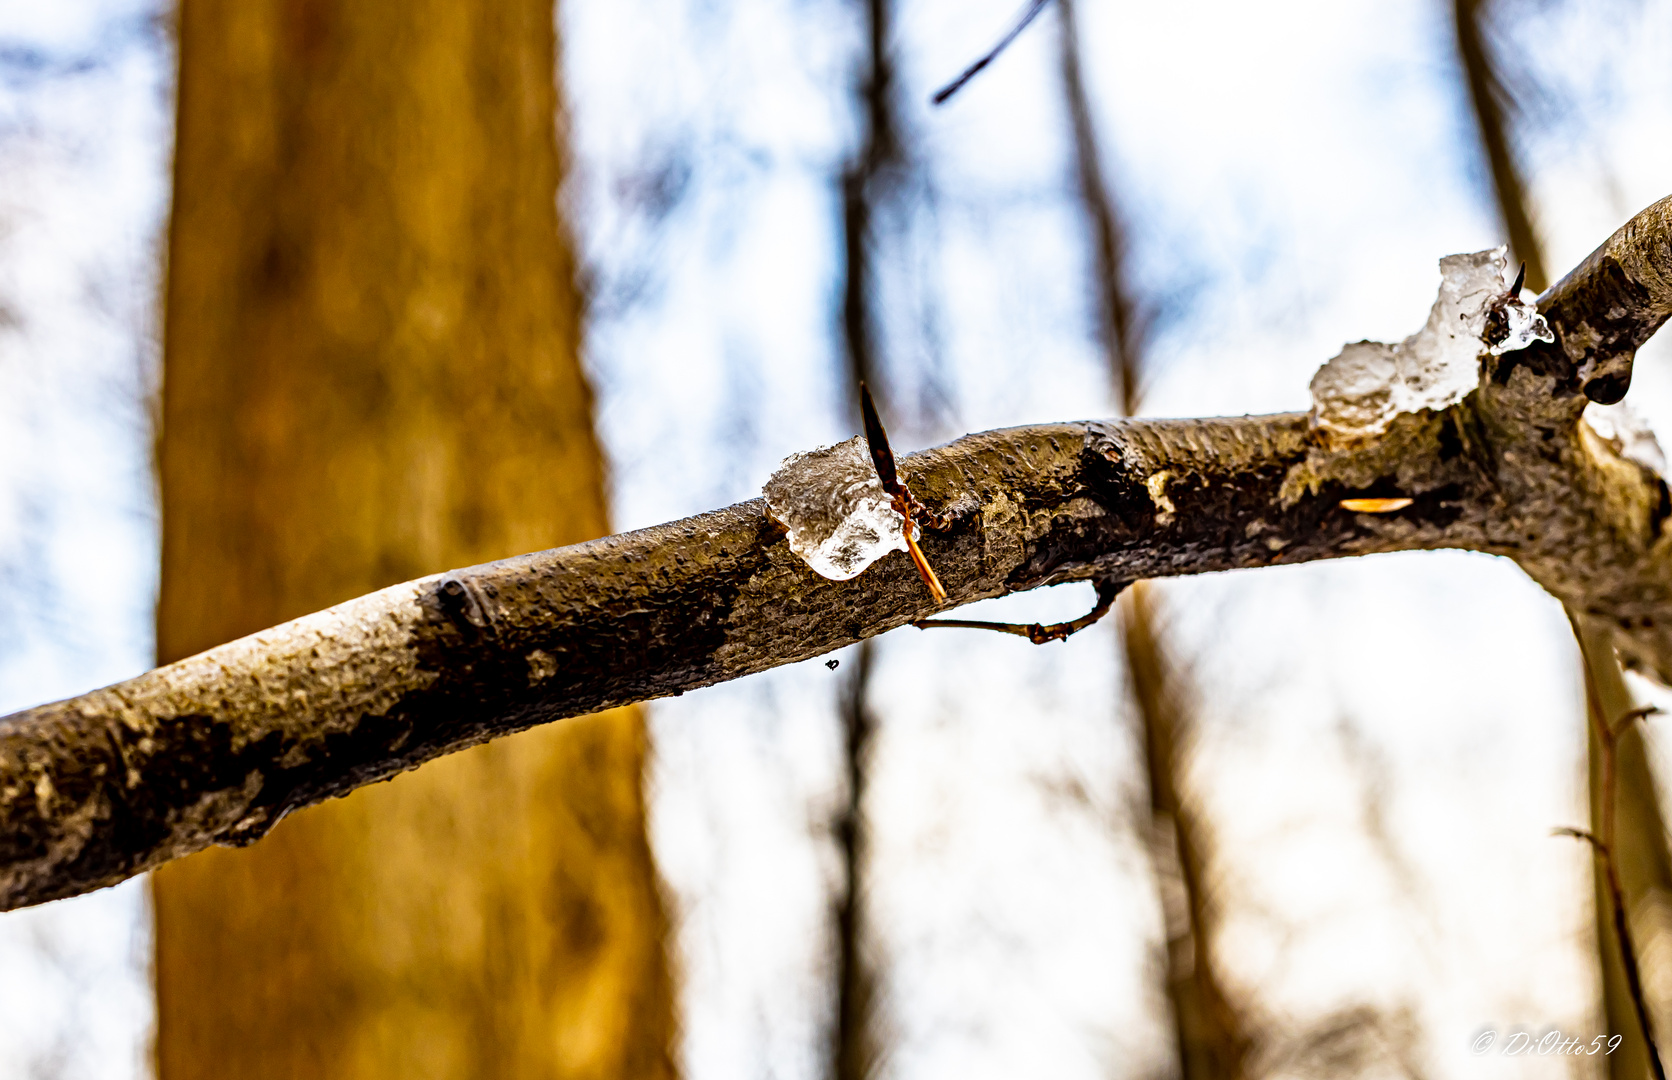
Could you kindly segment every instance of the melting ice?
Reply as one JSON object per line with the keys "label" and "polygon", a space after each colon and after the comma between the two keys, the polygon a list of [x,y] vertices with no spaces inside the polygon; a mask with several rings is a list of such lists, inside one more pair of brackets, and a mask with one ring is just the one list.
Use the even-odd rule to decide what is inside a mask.
{"label": "melting ice", "polygon": [[822,576],[835,580],[850,580],[888,552],[907,549],[903,520],[880,483],[863,436],[857,436],[840,444],[787,457],[763,488],[770,516],[786,527],[790,549]]}
{"label": "melting ice", "polygon": [[1479,384],[1479,359],[1484,350],[1496,354],[1524,348],[1534,340],[1553,341],[1551,331],[1533,307],[1512,296],[1501,303],[1509,335],[1489,351],[1483,339],[1489,313],[1506,291],[1506,248],[1448,256],[1440,260],[1442,284],[1425,326],[1397,345],[1366,341],[1350,344],[1316,373],[1311,383],[1315,424],[1345,436],[1363,437],[1383,432],[1395,416],[1424,409],[1441,410],[1461,400]]}

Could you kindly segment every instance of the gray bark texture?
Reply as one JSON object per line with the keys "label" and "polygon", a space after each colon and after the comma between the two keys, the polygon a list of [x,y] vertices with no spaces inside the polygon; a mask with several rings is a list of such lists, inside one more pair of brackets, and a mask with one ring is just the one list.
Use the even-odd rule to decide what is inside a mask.
{"label": "gray bark texture", "polygon": [[[1483,360],[1479,389],[1446,411],[1401,414],[1384,434],[1345,444],[1299,414],[1218,419],[1060,422],[977,434],[902,459],[902,473],[919,500],[954,517],[949,530],[925,535],[924,548],[951,595],[938,610],[907,557],[896,553],[849,582],[821,579],[793,554],[759,499],[665,525],[409,581],[238,640],[105,689],[0,718],[0,910],[90,891],[214,844],[251,844],[289,812],[503,734],[612,706],[668,696],[813,657],[970,601],[1095,577],[1122,581],[1412,549],[1461,548],[1508,556],[1571,609],[1611,625],[1625,662],[1672,683],[1672,496],[1657,473],[1624,457],[1580,420],[1585,404],[1624,397],[1635,351],[1672,313],[1672,196],[1638,214],[1538,302],[1556,340]],[[1350,513],[1341,499],[1408,496],[1412,504],[1394,513]]]}

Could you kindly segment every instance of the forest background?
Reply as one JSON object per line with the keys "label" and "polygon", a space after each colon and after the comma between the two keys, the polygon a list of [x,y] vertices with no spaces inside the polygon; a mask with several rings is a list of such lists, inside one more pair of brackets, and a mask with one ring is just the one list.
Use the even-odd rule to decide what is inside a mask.
{"label": "forest background", "polygon": [[[804,665],[652,707],[651,837],[674,917],[686,1075],[821,1076],[832,1013],[830,906],[844,875],[834,828],[846,801],[842,713],[860,665],[875,718],[867,783],[866,952],[880,981],[876,1031],[886,1072],[899,1076],[1150,1075],[1175,1053],[1161,981],[1165,912],[1153,880],[1140,753],[1112,625],[1042,649],[999,636],[895,633],[866,664]],[[1584,821],[1582,691],[1572,639],[1558,606],[1505,562],[1451,553],[1391,556],[1165,583],[1155,607],[1194,702],[1187,789],[1214,836],[1215,959],[1278,1072],[1349,1060],[1353,1071],[1522,1076],[1566,1066],[1470,1055],[1482,1029],[1599,1031],[1587,853],[1549,830]],[[609,460],[612,526],[630,529],[750,497],[783,455],[854,432],[842,323],[845,174],[865,140],[866,4],[570,0],[558,16],[572,166],[563,206],[581,245],[590,300],[585,352]],[[1419,326],[1434,291],[1437,257],[1505,240],[1447,4],[1085,5],[1077,8],[1087,94],[1126,231],[1126,278],[1146,317],[1144,411],[1165,416],[1303,409],[1309,375],[1348,339],[1398,339]],[[159,250],[167,212],[174,59],[168,9],[90,0],[0,10],[0,711],[61,697],[149,668],[158,557],[149,426],[158,377]],[[973,429],[1118,412],[1099,332],[1096,260],[1078,175],[1054,9],[945,107],[927,99],[1015,20],[1011,3],[899,4],[891,36],[903,152],[899,183],[872,223],[878,366],[896,446],[913,449]],[[1634,211],[1671,190],[1672,6],[1650,0],[1502,1],[1490,7],[1517,157],[1550,269],[1569,267]],[[127,1077],[147,1070],[150,944],[144,887],[134,884],[0,918],[0,1075]],[[1645,350],[1630,401],[1672,431],[1672,358],[1658,341]],[[1672,935],[1650,936],[1643,959],[1659,1015],[1672,1022]],[[1008,600],[997,618],[1072,618],[1090,590]]]}

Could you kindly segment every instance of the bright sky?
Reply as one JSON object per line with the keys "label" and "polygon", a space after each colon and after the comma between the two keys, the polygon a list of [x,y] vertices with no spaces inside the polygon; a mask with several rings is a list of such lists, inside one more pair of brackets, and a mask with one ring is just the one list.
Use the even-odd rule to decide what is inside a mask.
{"label": "bright sky", "polygon": [[[1225,968],[1282,1030],[1303,1033],[1356,1006],[1375,1009],[1426,1076],[1566,1076],[1563,1062],[1470,1055],[1476,1032],[1516,1025],[1594,1035],[1588,855],[1549,829],[1580,822],[1581,702],[1574,651],[1558,606],[1503,560],[1460,554],[1411,554],[1173,582],[1164,591],[1173,639],[1201,689],[1201,723],[1193,780],[1218,837]],[[1185,416],[1304,408],[1310,374],[1350,339],[1401,339],[1426,317],[1441,255],[1500,243],[1442,4],[1081,2],[1086,67],[1119,198],[1133,219],[1135,281],[1159,306],[1149,410]],[[578,169],[570,199],[597,285],[589,357],[612,463],[615,525],[632,528],[753,496],[783,455],[846,437],[834,334],[840,221],[833,181],[856,136],[851,105],[861,6],[852,0],[571,0],[560,18]],[[883,640],[872,702],[881,719],[870,807],[876,849],[869,888],[892,1077],[1150,1076],[1169,1060],[1154,978],[1157,902],[1136,832],[1134,749],[1107,626],[1045,649],[995,635],[898,632]],[[0,5],[0,354],[0,710],[65,696],[147,667],[156,544],[145,430],[159,231],[166,205],[170,50],[146,0]],[[926,98],[1010,25],[1020,0],[908,0],[897,15],[901,72],[921,186],[881,249],[892,431],[903,450],[991,426],[1105,415],[1111,407],[1091,330],[1088,246],[1072,191],[1053,11],[943,110]],[[828,1005],[826,912],[838,865],[828,829],[842,792],[834,699],[847,674],[814,662],[655,706],[654,844],[676,904],[684,989],[685,1066],[691,1079],[818,1077]],[[1536,81],[1522,147],[1554,271],[1570,266],[1632,212],[1672,190],[1672,147],[1641,133],[1672,131],[1672,1],[1508,1],[1516,60]],[[0,1078],[140,1076],[149,1022],[144,891],[135,884],[0,919]],[[1662,341],[1645,350],[1631,401],[1672,431],[1672,354]],[[1079,615],[1089,588],[991,604],[1012,620]]]}

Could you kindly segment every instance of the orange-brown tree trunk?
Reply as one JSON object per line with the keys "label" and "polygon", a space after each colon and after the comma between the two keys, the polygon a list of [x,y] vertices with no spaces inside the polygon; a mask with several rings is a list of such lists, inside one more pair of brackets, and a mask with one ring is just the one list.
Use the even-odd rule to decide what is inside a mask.
{"label": "orange-brown tree trunk", "polygon": [[[552,5],[535,0],[182,0],[175,201],[170,233],[160,465],[164,547],[157,647],[164,662],[382,586],[430,572],[589,538],[608,532],[588,390],[577,359],[579,308],[571,249],[555,211],[560,161]],[[665,922],[644,828],[642,716],[620,711],[540,729],[474,749],[288,819],[253,848],[210,850],[155,875],[159,1075],[165,1080],[279,1077],[658,1077],[672,1075],[673,1000],[664,952]]]}

